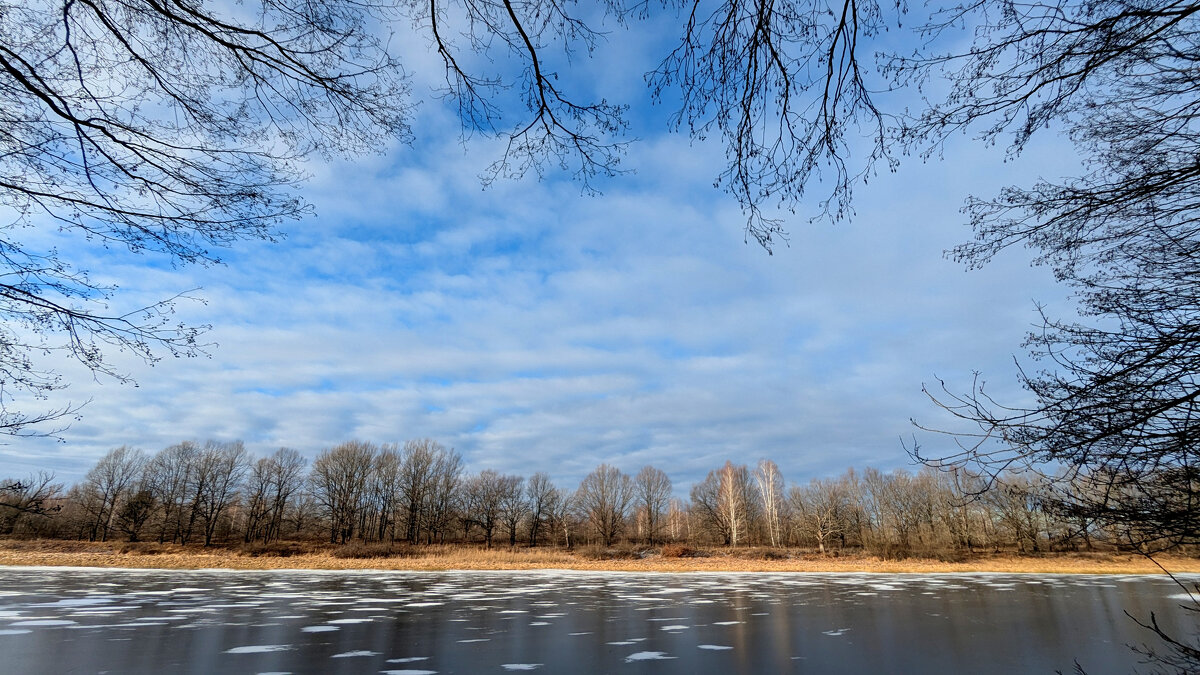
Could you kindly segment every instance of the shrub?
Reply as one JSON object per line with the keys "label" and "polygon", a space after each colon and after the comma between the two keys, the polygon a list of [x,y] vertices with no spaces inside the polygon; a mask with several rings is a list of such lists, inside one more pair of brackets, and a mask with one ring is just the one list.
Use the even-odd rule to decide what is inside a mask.
{"label": "shrub", "polygon": [[122,554],[141,555],[158,555],[167,552],[166,546],[151,542],[125,542],[118,551]]}
{"label": "shrub", "polygon": [[599,545],[579,546],[574,551],[575,555],[581,558],[589,560],[611,560],[634,559],[644,557],[643,553],[627,545],[608,548]]}
{"label": "shrub", "polygon": [[413,553],[409,545],[400,545],[384,542],[371,542],[353,541],[335,549],[331,553],[332,557],[347,559],[359,559],[407,557]]}
{"label": "shrub", "polygon": [[792,557],[788,552],[778,549],[765,547],[763,548],[749,548],[740,552],[737,557],[754,560],[786,560]]}
{"label": "shrub", "polygon": [[662,546],[659,554],[665,558],[674,558],[695,557],[697,552],[693,549],[678,543],[673,543]]}
{"label": "shrub", "polygon": [[310,552],[310,547],[299,542],[291,541],[278,541],[269,543],[255,542],[241,545],[236,551],[241,555],[252,557],[288,557],[306,554]]}

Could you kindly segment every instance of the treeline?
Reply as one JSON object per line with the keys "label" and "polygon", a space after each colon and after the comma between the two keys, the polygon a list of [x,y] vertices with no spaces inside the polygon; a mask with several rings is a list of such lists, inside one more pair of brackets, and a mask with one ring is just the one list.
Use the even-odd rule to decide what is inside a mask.
{"label": "treeline", "polygon": [[486,470],[468,474],[460,454],[430,439],[383,445],[350,441],[322,451],[310,465],[296,450],[284,448],[266,457],[252,457],[240,442],[179,443],[152,455],[123,446],[103,456],[79,483],[67,489],[48,473],[0,482],[0,535],[60,538],[222,544],[321,539],[337,545],[351,542],[464,543],[556,546],[679,543],[695,545],[809,547],[824,553],[851,549],[888,557],[999,550],[1029,552],[1091,549],[1106,533],[1060,514],[1051,481],[1012,474],[985,486],[981,478],[964,472],[849,470],[839,477],[788,485],[774,462],[765,459],[753,467],[728,462],[691,487],[688,500],[677,498],[667,473],[650,465],[631,475],[603,463],[572,489],[558,486],[542,471],[527,477]]}

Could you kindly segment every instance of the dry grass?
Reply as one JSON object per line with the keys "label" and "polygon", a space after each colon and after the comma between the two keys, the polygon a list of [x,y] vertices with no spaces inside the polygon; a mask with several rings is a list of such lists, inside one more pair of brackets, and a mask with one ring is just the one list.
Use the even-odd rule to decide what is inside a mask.
{"label": "dry grass", "polygon": [[[859,555],[828,557],[813,553],[767,549],[711,549],[704,552],[677,546],[660,549],[580,549],[575,552],[554,548],[496,548],[489,550],[472,546],[378,547],[357,544],[342,548],[310,543],[285,542],[271,545],[249,545],[238,548],[209,548],[150,543],[136,544],[35,540],[31,541],[0,541],[0,565],[74,566],[177,569],[216,568],[245,569],[339,569],[440,570],[509,570],[566,569],[603,571],[660,572],[838,572],[917,573],[977,572],[1106,574],[1111,573],[1161,574],[1161,569],[1140,556],[1124,554],[1057,554],[1037,556],[986,555],[955,562],[921,559],[891,560]],[[1158,561],[1173,572],[1200,572],[1200,559],[1165,555]]]}

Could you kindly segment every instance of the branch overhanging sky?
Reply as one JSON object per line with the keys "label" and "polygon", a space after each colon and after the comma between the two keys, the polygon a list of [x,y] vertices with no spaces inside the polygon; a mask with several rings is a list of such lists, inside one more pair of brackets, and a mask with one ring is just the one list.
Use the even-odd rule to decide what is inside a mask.
{"label": "branch overhanging sky", "polygon": [[[344,439],[392,442],[428,437],[461,451],[471,471],[488,468],[525,475],[546,470],[558,485],[572,487],[601,461],[632,473],[648,463],[668,471],[678,491],[728,460],[750,464],[769,457],[793,483],[868,465],[887,469],[910,466],[899,439],[912,434],[911,417],[936,424],[939,417],[920,387],[938,377],[962,391],[979,369],[994,393],[1020,401],[1012,360],[1037,318],[1035,300],[1060,316],[1072,309],[1065,290],[1023,250],[1008,251],[982,270],[968,272],[941,253],[972,236],[959,209],[968,194],[991,196],[1003,185],[1065,175],[1077,169],[1066,142],[1048,135],[1015,161],[965,135],[952,139],[941,162],[904,156],[899,173],[882,172],[858,187],[852,220],[810,223],[804,206],[786,219],[791,243],[768,253],[744,239],[744,217],[730,197],[712,187],[724,160],[721,146],[667,132],[668,106],[651,106],[642,78],[662,44],[635,30],[614,29],[594,59],[576,59],[563,76],[594,83],[601,95],[630,102],[634,142],[624,165],[636,173],[601,182],[601,196],[582,196],[579,185],[556,173],[481,187],[479,177],[501,149],[478,134],[464,143],[451,110],[431,95],[421,102],[413,122],[418,141],[372,156],[305,166],[313,178],[301,187],[318,215],[286,226],[281,243],[245,242],[224,253],[225,266],[174,269],[165,260],[39,233],[95,278],[120,285],[116,302],[143,305],[195,287],[208,304],[181,303],[181,319],[214,325],[212,359],[165,359],[153,367],[112,354],[138,386],[100,380],[70,363],[60,369],[73,384],[50,403],[92,400],[62,439],[15,439],[0,447],[1,474],[18,476],[44,468],[73,483],[107,450],[125,443],[152,452],[182,440],[243,440],[257,456],[290,446],[309,458]],[[438,84],[439,66],[417,39],[409,56],[418,100]],[[813,185],[808,210],[815,213],[823,186]],[[888,106],[919,104],[891,95]]]}

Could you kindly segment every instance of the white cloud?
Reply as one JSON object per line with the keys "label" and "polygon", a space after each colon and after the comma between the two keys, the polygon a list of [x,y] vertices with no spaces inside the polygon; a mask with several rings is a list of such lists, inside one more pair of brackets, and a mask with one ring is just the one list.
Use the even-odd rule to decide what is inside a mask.
{"label": "white cloud", "polygon": [[[1040,157],[995,170],[996,157],[978,157],[965,140],[943,163],[911,166],[860,189],[855,220],[834,225],[791,219],[792,244],[771,255],[743,242],[742,215],[711,183],[723,158],[719,148],[677,136],[651,136],[630,152],[637,174],[608,182],[603,197],[581,197],[578,186],[557,180],[504,182],[482,191],[476,178],[497,153],[494,142],[474,141],[466,153],[452,131],[420,142],[420,152],[401,147],[362,161],[313,166],[309,195],[320,216],[294,225],[281,244],[247,243],[230,252],[228,268],[147,269],[144,259],[116,252],[93,254],[85,263],[122,284],[129,301],[147,301],[200,285],[210,304],[181,306],[181,317],[214,325],[212,358],[123,364],[141,386],[96,382],[69,365],[71,400],[93,399],[63,444],[25,440],[0,449],[0,463],[10,471],[49,467],[71,481],[108,448],[125,443],[152,451],[183,439],[242,438],[258,454],[289,445],[312,457],[324,447],[352,438],[386,442],[429,436],[464,452],[471,467],[524,473],[542,470],[569,485],[603,461],[633,472],[646,463],[664,468],[682,488],[724,462],[773,458],[793,481],[839,472],[850,466],[907,464],[897,437],[911,432],[907,418],[934,412],[918,389],[936,373],[965,384],[971,368],[982,368],[1012,392],[1011,357],[1034,316],[1033,297],[1068,307],[1043,270],[1030,270],[1020,251],[969,275],[940,252],[969,237],[957,208],[968,191],[990,192],[1029,166],[1054,166]],[[445,133],[453,124],[433,105],[421,109],[422,119]]]}

